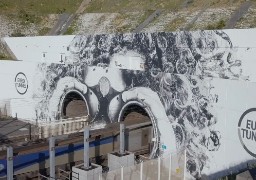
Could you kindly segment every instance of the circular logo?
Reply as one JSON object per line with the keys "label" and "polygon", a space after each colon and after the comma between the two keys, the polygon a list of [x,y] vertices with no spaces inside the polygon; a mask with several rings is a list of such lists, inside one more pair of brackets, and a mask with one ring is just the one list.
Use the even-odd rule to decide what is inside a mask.
{"label": "circular logo", "polygon": [[28,82],[26,77],[24,73],[21,72],[17,74],[15,78],[15,86],[18,93],[22,95],[26,93],[28,88]]}
{"label": "circular logo", "polygon": [[238,133],[240,141],[243,146],[243,147],[251,156],[256,157],[256,108],[252,108],[245,111],[240,118],[238,125]]}

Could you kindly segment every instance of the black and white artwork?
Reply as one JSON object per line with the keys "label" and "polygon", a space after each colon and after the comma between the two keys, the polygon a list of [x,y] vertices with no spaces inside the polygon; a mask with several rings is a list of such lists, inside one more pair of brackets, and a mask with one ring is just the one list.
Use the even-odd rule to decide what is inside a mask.
{"label": "black and white artwork", "polygon": [[[96,126],[114,122],[121,121],[125,108],[131,105],[136,105],[145,109],[152,122],[157,142],[154,147],[152,157],[163,153],[159,144],[166,144],[167,150],[187,148],[187,168],[192,177],[200,178],[204,170],[208,168],[215,152],[217,152],[222,144],[222,134],[215,125],[219,120],[215,115],[213,104],[219,101],[218,94],[211,93],[212,88],[209,82],[211,78],[218,78],[240,80],[248,80],[249,76],[244,76],[241,68],[242,62],[236,56],[236,51],[229,36],[224,31],[207,31],[185,32],[170,33],[165,32],[157,33],[118,34],[102,35],[76,36],[68,48],[71,54],[68,58],[73,64],[52,64],[42,63],[38,64],[36,77],[37,83],[33,97],[36,103],[35,113],[38,121],[52,121],[61,117],[61,113],[66,95],[72,92],[79,94],[86,103],[91,125]],[[136,59],[139,67],[133,69],[132,64],[125,66],[129,60]]]}

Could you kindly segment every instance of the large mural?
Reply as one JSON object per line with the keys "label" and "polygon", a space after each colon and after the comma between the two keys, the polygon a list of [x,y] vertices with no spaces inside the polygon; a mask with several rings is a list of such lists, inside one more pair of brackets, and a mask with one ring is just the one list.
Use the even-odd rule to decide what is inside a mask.
{"label": "large mural", "polygon": [[[187,168],[194,178],[200,178],[202,170],[209,165],[212,152],[217,151],[221,145],[221,135],[214,125],[219,121],[212,111],[212,104],[218,101],[218,95],[209,93],[212,87],[208,86],[205,79],[210,77],[247,80],[242,71],[240,59],[236,59],[236,54],[229,36],[224,31],[200,31],[196,32],[154,33],[123,34],[76,36],[68,48],[72,54],[68,57],[73,64],[50,64],[43,63],[38,65],[36,80],[39,84],[33,96],[46,97],[39,100],[35,110],[37,119],[42,121],[60,118],[64,99],[69,92],[76,92],[81,95],[87,104],[92,124],[105,124],[121,120],[123,111],[127,105],[136,104],[146,109],[152,121],[157,139],[152,156],[157,156],[161,152],[159,144],[168,144],[171,138],[163,136],[175,136],[175,149],[187,147]],[[142,71],[122,68],[122,60],[126,60],[130,57],[136,57],[140,62]],[[167,128],[169,132],[164,132]]]}
{"label": "large mural", "polygon": [[[247,152],[252,150],[251,143],[246,140],[242,146],[237,143],[247,135],[249,137],[249,131],[244,130],[235,138],[235,143],[229,143],[228,138],[234,137],[233,132],[237,132],[237,123],[240,117],[239,127],[250,127],[253,121],[246,122],[247,115],[250,111],[241,118],[245,108],[249,108],[255,104],[252,100],[254,86],[246,82],[255,81],[255,74],[250,66],[253,61],[252,55],[255,54],[251,43],[248,47],[240,48],[236,47],[238,43],[244,44],[243,38],[234,38],[237,33],[217,30],[216,31],[174,32],[99,35],[75,36],[67,48],[68,54],[65,58],[65,63],[49,63],[45,62],[37,63],[33,75],[33,82],[23,72],[18,74],[15,80],[20,96],[24,93],[31,93],[31,109],[30,114],[34,114],[32,119],[36,121],[53,121],[62,117],[65,100],[70,93],[78,94],[86,104],[89,116],[91,128],[103,127],[107,124],[123,120],[125,112],[130,106],[139,106],[144,109],[152,122],[155,141],[151,157],[155,157],[166,153],[182,151],[185,147],[187,151],[187,159],[186,166],[191,178],[197,179],[205,175],[210,175],[237,165],[242,162],[253,159],[251,155],[244,152],[243,147],[247,146]],[[242,156],[233,155],[229,157],[228,152],[232,147],[241,152]],[[251,97],[247,96],[243,86],[250,87],[250,93]],[[33,83],[33,91],[27,84]],[[240,102],[239,95],[244,98]],[[225,154],[229,159],[225,160]],[[17,100],[9,104],[14,104]]]}

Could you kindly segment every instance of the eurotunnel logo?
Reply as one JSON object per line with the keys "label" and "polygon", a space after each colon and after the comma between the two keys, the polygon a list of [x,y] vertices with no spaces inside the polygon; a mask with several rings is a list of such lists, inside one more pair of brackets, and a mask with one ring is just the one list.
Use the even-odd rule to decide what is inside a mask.
{"label": "eurotunnel logo", "polygon": [[238,127],[238,133],[240,141],[243,146],[243,147],[251,156],[256,157],[256,108],[253,108],[246,110],[242,115],[239,120]]}
{"label": "eurotunnel logo", "polygon": [[24,73],[20,72],[16,75],[15,80],[15,86],[18,93],[22,95],[26,93],[28,88],[28,81]]}

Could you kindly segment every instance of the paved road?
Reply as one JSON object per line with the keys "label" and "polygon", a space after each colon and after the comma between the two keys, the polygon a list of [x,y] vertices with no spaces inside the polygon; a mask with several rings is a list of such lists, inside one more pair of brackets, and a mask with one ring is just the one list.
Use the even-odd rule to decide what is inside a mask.
{"label": "paved road", "polygon": [[203,4],[201,9],[199,13],[186,25],[184,25],[186,26],[182,29],[188,31],[198,19],[208,8],[210,6],[210,2],[209,4],[210,0],[209,2],[207,1],[206,0],[204,4]]}
{"label": "paved road", "polygon": [[56,24],[51,30],[48,34],[49,35],[61,35],[65,33],[68,28],[72,23],[77,15],[82,13],[86,7],[91,1],[92,0],[83,0],[83,1],[75,13],[76,14],[69,14],[65,13],[61,15],[60,15],[59,19]]}
{"label": "paved road", "polygon": [[241,4],[241,5],[234,13],[229,20],[226,26],[224,27],[228,29],[229,29],[233,28],[238,20],[240,20],[240,18],[242,18],[245,13],[247,13],[252,4],[252,2],[250,1],[245,1],[245,2]]}
{"label": "paved road", "polygon": [[70,16],[70,14],[64,13],[60,15],[59,14],[59,18],[57,22],[53,28],[52,28],[48,34],[49,35],[57,35],[61,33],[61,30],[63,26],[66,22],[67,20]]}
{"label": "paved road", "polygon": [[133,33],[138,33],[139,32],[144,28],[156,18],[160,15],[162,11],[158,9],[159,10],[157,10],[154,12],[143,22],[135,29],[134,28]]}

